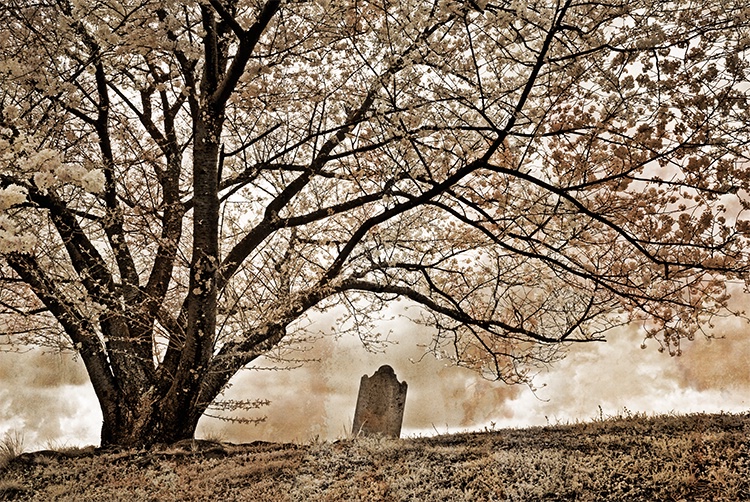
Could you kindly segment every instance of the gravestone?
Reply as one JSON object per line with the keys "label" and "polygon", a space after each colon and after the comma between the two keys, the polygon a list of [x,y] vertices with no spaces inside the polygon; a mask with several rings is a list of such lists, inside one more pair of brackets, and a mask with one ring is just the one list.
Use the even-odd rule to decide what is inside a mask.
{"label": "gravestone", "polygon": [[393,369],[387,365],[383,365],[370,377],[364,374],[361,380],[352,431],[352,435],[379,435],[398,438],[400,434],[404,410],[407,388],[407,382],[399,382]]}

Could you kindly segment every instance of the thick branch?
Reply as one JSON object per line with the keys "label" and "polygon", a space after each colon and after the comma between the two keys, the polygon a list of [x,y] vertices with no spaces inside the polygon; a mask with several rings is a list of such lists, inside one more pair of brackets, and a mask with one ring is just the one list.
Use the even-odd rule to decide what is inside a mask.
{"label": "thick branch", "polygon": [[239,80],[245,70],[247,64],[261,36],[274,16],[279,11],[281,0],[269,0],[264,6],[259,15],[257,20],[247,31],[243,31],[239,25],[223,7],[216,0],[210,2],[220,15],[236,33],[240,39],[239,47],[229,68],[223,80],[218,86],[210,99],[212,108],[216,110],[223,109],[223,107],[234,91]]}
{"label": "thick branch", "polygon": [[[60,323],[78,351],[85,365],[93,386],[105,413],[116,414],[114,405],[117,401],[118,392],[114,377],[109,366],[105,349],[96,334],[95,328],[79,311],[74,304],[53,280],[49,278],[36,260],[29,255],[14,253],[7,257],[8,263],[25,283],[29,285],[36,295]],[[111,410],[106,409],[107,405],[111,405]]]}

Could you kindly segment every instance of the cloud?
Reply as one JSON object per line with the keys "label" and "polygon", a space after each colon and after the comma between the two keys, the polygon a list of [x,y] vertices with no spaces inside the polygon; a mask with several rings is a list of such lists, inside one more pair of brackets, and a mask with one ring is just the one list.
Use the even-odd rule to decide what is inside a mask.
{"label": "cloud", "polygon": [[718,323],[716,331],[717,339],[711,339],[699,338],[692,343],[685,345],[683,357],[679,359],[677,366],[679,374],[678,381],[680,386],[698,391],[704,391],[718,389],[730,392],[745,393],[750,390],[750,334],[747,323],[738,319],[728,319]]}
{"label": "cloud", "polygon": [[246,416],[267,416],[267,421],[259,425],[235,424],[206,419],[202,420],[200,432],[224,436],[227,440],[241,442],[261,439],[279,441],[305,441],[311,438],[334,439],[350,435],[361,376],[371,375],[385,363],[394,369],[399,381],[406,381],[408,386],[402,434],[432,433],[439,431],[473,428],[494,418],[497,414],[506,415],[512,412],[503,408],[503,403],[521,394],[523,387],[503,385],[485,380],[472,371],[457,367],[426,354],[423,345],[430,341],[430,332],[400,317],[383,325],[383,332],[393,331],[389,337],[393,342],[382,352],[370,352],[364,348],[358,338],[351,336],[321,338],[305,356],[319,360],[289,371],[245,371],[233,379],[232,386],[225,397],[231,399],[268,398],[271,402],[270,406]]}
{"label": "cloud", "polygon": [[[606,416],[622,413],[625,408],[633,412],[747,411],[750,386],[750,347],[747,323],[728,319],[717,324],[716,334],[725,338],[708,341],[700,337],[683,345],[683,355],[677,358],[657,352],[655,344],[640,350],[643,334],[634,326],[612,332],[607,343],[578,344],[570,348],[569,356],[538,376],[536,394],[522,386],[510,386],[482,379],[479,375],[424,354],[424,349],[417,345],[429,342],[430,332],[399,317],[382,325],[394,342],[383,352],[369,353],[355,336],[323,337],[304,356],[314,360],[292,370],[245,370],[235,377],[225,397],[233,399],[270,399],[268,407],[241,416],[254,417],[266,415],[268,420],[258,426],[225,422],[208,418],[201,419],[199,435],[218,435],[229,441],[242,442],[260,440],[284,442],[342,438],[350,434],[361,375],[372,375],[382,364],[391,364],[400,380],[409,383],[402,434],[407,435],[482,429],[491,425],[516,427],[595,418],[601,409]],[[34,351],[22,354],[0,353],[0,434],[12,429],[23,430],[27,445],[45,446],[47,440],[61,444],[97,444],[102,415],[82,364],[67,355]],[[325,331],[333,321],[321,319],[321,326]]]}
{"label": "cloud", "polygon": [[567,358],[539,378],[538,383],[546,385],[536,393],[541,400],[532,400],[525,394],[517,401],[506,404],[518,411],[514,418],[529,424],[596,418],[600,406],[604,415],[616,415],[625,411],[650,413],[742,411],[748,408],[747,391],[749,387],[747,335],[738,331],[722,339],[710,341],[700,337],[691,342],[684,342],[682,355],[676,358],[657,351],[653,343],[644,349],[639,348],[644,336],[635,327],[626,327],[611,333],[608,342],[573,347]]}
{"label": "cloud", "polygon": [[[249,372],[242,374],[233,390],[246,397],[267,397],[273,402],[265,411],[269,420],[260,426],[236,425],[222,428],[228,440],[243,441],[259,439],[289,441],[304,441],[316,436],[331,440],[349,434],[361,376],[374,373],[382,364],[392,365],[400,381],[408,381],[408,389],[402,434],[428,434],[482,429],[493,425],[515,427],[581,420],[630,412],[648,413],[742,411],[748,408],[747,391],[750,386],[750,348],[740,323],[723,331],[727,338],[709,341],[701,338],[683,344],[683,356],[674,357],[658,352],[654,343],[642,350],[643,334],[634,325],[611,332],[608,342],[573,345],[566,358],[538,376],[536,393],[523,386],[510,386],[485,380],[475,373],[426,356],[416,344],[429,340],[429,333],[409,323],[401,323],[394,327],[394,339],[398,342],[383,353],[368,353],[355,338],[323,339],[310,355],[323,357],[321,361],[287,372],[268,374]],[[212,427],[221,429],[221,423],[213,422]]]}
{"label": "cloud", "polygon": [[101,417],[93,391],[81,362],[75,360],[68,354],[56,354],[36,350],[23,353],[8,352],[0,354],[0,431],[0,435],[11,430],[22,431],[26,448],[44,448],[48,442],[59,444],[89,444],[97,442],[101,423]]}
{"label": "cloud", "polygon": [[11,382],[15,385],[28,388],[34,388],[57,387],[61,385],[84,385],[88,383],[88,378],[84,366],[79,360],[75,360],[71,354],[54,353],[40,350],[31,350],[27,352],[10,352],[0,353],[1,362],[0,367],[0,380],[4,382]]}

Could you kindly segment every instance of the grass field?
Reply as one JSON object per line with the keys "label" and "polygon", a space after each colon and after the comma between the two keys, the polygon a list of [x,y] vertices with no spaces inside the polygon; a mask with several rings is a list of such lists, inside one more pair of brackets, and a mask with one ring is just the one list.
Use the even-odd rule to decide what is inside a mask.
{"label": "grass field", "polygon": [[639,415],[604,418],[583,423],[402,439],[359,438],[302,444],[257,443],[240,445],[204,441],[184,442],[147,451],[125,451],[71,448],[21,454],[17,437],[8,436],[0,449],[0,500],[67,501],[288,501],[488,501],[493,500],[526,501],[576,500],[585,501],[750,501],[750,414],[692,415],[647,417]]}

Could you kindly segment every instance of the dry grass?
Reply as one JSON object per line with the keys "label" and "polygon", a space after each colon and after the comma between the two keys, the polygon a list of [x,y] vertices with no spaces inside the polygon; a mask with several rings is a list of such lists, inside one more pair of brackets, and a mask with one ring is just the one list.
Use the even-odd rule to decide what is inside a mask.
{"label": "dry grass", "polygon": [[260,443],[235,445],[212,442],[184,443],[153,451],[111,451],[41,452],[17,456],[0,474],[0,500],[151,501],[247,500],[290,501],[326,500],[399,501],[413,500],[482,501],[606,500],[611,501],[733,501],[750,499],[750,415],[700,415],[653,417],[632,416],[603,419],[588,423],[395,440],[360,438],[300,445]]}
{"label": "dry grass", "polygon": [[11,461],[23,453],[24,447],[24,436],[20,431],[14,430],[15,431],[6,432],[2,440],[0,440],[0,469],[2,469]]}

